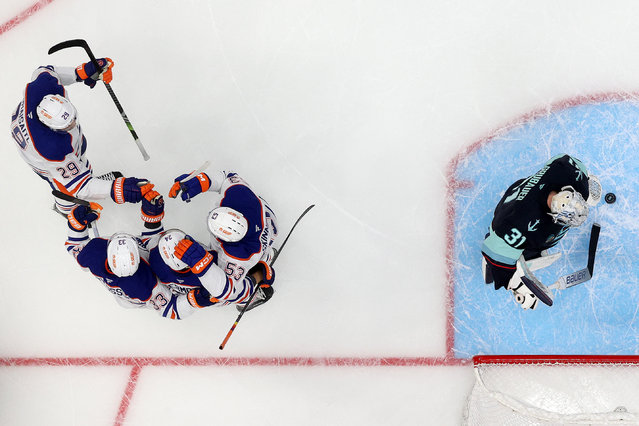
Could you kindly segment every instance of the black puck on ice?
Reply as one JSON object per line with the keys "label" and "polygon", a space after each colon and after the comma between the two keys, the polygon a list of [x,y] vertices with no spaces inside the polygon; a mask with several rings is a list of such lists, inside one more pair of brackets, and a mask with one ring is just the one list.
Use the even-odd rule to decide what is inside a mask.
{"label": "black puck on ice", "polygon": [[616,199],[616,195],[614,193],[610,192],[610,193],[605,194],[605,198],[606,203],[610,204],[615,203]]}

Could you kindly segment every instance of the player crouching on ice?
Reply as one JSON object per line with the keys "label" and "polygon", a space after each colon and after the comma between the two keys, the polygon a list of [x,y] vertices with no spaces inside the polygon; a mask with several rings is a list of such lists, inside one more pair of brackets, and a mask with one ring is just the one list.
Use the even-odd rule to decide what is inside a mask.
{"label": "player crouching on ice", "polygon": [[[11,134],[24,161],[54,189],[81,199],[98,200],[110,197],[118,204],[126,202],[137,203],[142,199],[137,185],[141,180],[133,178],[124,178],[120,172],[111,172],[94,178],[91,164],[85,155],[87,142],[78,120],[78,114],[74,105],[69,101],[65,86],[81,81],[93,89],[98,79],[108,83],[112,80],[113,61],[109,57],[96,60],[103,69],[96,69],[92,62],[84,63],[77,67],[42,66],[35,71],[24,92],[24,97],[12,115]],[[65,215],[73,208],[75,204],[55,199],[54,209]]]}
{"label": "player crouching on ice", "polygon": [[[157,246],[151,249],[149,259],[150,266],[160,281],[170,287],[175,294],[186,294],[190,303],[194,306],[200,308],[211,306],[224,306],[232,303],[242,307],[255,291],[260,292],[253,299],[247,311],[267,301],[273,293],[272,285],[275,278],[274,270],[265,263],[260,262],[250,270],[248,274],[239,280],[228,276],[216,265],[217,253],[213,250],[208,251],[200,244],[180,230],[172,229],[161,234]],[[257,300],[263,300],[260,304]],[[261,292],[262,297],[258,298]]]}
{"label": "player crouching on ice", "polygon": [[586,220],[590,206],[595,206],[601,198],[601,185],[595,176],[589,176],[585,167],[581,161],[568,155],[562,154],[552,158],[537,172],[531,176],[517,181],[508,188],[495,209],[491,226],[482,246],[482,268],[486,284],[494,283],[495,291],[503,287],[513,292],[516,301],[524,309],[533,309],[537,307],[538,297],[521,281],[525,273],[521,263],[526,260],[527,267],[533,270],[549,266],[562,254],[548,255],[547,250],[557,244],[570,228],[582,225]]}
{"label": "player crouching on ice", "polygon": [[[232,172],[219,171],[209,175],[203,172],[191,178],[186,174],[177,177],[168,197],[175,198],[179,195],[184,202],[201,193],[209,191],[221,194],[222,198],[209,213],[207,220],[211,243],[210,248],[216,251],[218,255],[216,263],[234,282],[242,282],[243,278],[261,264],[266,271],[274,257],[274,246],[277,236],[277,227],[276,216],[265,200],[258,196],[240,176]],[[269,286],[260,289],[251,302],[250,309],[264,303],[270,299],[275,291]],[[240,312],[244,305],[238,304],[237,308]]]}

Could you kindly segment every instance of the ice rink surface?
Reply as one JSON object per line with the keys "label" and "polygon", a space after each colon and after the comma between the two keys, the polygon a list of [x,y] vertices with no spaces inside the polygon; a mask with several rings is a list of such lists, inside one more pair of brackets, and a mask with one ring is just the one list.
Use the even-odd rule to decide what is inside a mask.
{"label": "ice rink surface", "polygon": [[[457,194],[449,184],[471,149],[536,111],[560,112],[555,106],[610,93],[632,105],[639,83],[638,2],[542,1],[527,5],[517,1],[446,2],[424,1],[112,1],[104,5],[71,0],[5,0],[0,7],[1,111],[5,116],[6,130],[1,152],[5,165],[0,185],[7,198],[0,213],[3,232],[0,331],[0,424],[13,425],[255,425],[458,425],[474,377],[466,360],[477,352],[497,349],[514,353],[528,349],[506,338],[522,314],[504,295],[482,289],[471,303],[477,315],[502,308],[516,315],[515,321],[459,322],[456,298],[466,300],[477,288],[459,295],[460,265],[475,275],[480,245],[460,257]],[[48,64],[75,66],[88,60],[81,49],[71,49],[48,56],[46,52],[57,41],[86,38],[97,56],[115,60],[112,86],[152,159],[144,163],[105,88],[68,87],[89,144],[88,155],[97,174],[118,169],[128,176],[149,178],[165,195],[174,178],[211,160],[210,170],[235,170],[271,204],[285,233],[308,204],[316,205],[295,231],[277,264],[276,294],[270,302],[244,317],[223,353],[217,348],[237,315],[234,308],[206,309],[181,322],[166,321],[151,311],[123,310],[90,274],[82,271],[65,251],[66,223],[52,211],[48,187],[21,161],[9,132],[10,117],[35,67]],[[482,167],[502,169],[504,184],[533,171],[556,151],[552,143],[530,156],[534,138],[522,138],[522,144],[483,157]],[[167,200],[165,228],[180,227],[203,241],[207,238],[205,218],[212,200],[204,194],[189,204]],[[104,202],[100,233],[140,231],[139,207]],[[490,180],[479,211],[463,211],[473,232],[481,232],[501,185]],[[482,326],[503,345],[485,345],[471,330]],[[607,178],[616,183],[636,180],[635,168]],[[637,124],[630,119],[618,131],[634,141]],[[603,340],[636,339],[634,331],[620,336],[611,332]],[[609,157],[605,167],[593,164],[594,170],[615,170]],[[551,308],[576,309],[575,302]],[[549,332],[564,326],[551,322]]]}

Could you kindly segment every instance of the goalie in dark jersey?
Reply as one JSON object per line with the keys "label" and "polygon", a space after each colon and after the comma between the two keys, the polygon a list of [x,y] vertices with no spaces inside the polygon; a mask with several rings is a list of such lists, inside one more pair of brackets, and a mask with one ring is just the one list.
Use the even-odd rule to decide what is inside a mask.
{"label": "goalie in dark jersey", "polygon": [[490,229],[482,245],[484,279],[487,284],[494,283],[495,291],[503,287],[513,292],[516,301],[524,309],[536,309],[538,299],[520,279],[525,274],[518,262],[521,256],[527,261],[532,261],[547,266],[560,255],[549,256],[545,262],[540,260],[547,256],[547,249],[556,245],[571,227],[579,226],[585,222],[590,206],[596,205],[601,197],[601,186],[596,176],[589,176],[585,166],[580,160],[564,154],[552,158],[537,172],[527,178],[518,180],[509,187],[496,207]]}

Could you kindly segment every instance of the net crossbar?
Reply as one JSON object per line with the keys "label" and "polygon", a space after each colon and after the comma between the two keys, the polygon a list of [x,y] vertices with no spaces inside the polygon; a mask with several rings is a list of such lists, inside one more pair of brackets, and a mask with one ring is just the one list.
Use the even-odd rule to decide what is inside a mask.
{"label": "net crossbar", "polygon": [[639,356],[478,356],[473,359],[476,380],[466,405],[464,415],[465,424],[470,426],[479,425],[528,426],[545,425],[639,425]]}

